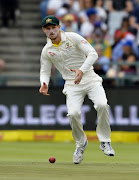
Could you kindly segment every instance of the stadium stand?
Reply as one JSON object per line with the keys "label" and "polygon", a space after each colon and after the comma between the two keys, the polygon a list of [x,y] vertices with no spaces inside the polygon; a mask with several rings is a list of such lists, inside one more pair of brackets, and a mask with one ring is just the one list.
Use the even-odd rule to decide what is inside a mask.
{"label": "stadium stand", "polygon": [[[0,75],[1,82],[3,79],[3,85],[12,86],[38,86],[39,84],[39,76],[40,60],[39,62],[41,50],[45,43],[45,37],[40,27],[41,25],[41,18],[39,4],[40,2],[37,0],[19,0],[19,6],[20,14],[16,17],[17,21],[15,25],[13,26],[10,24],[8,29],[1,27],[0,30],[0,58],[5,60],[6,64],[4,72]],[[0,20],[0,24],[2,24],[1,22]]]}
{"label": "stadium stand", "polygon": [[[101,43],[103,47],[103,56],[107,56],[110,60],[109,69],[103,78],[109,82],[109,80],[115,81],[114,86],[122,84],[123,85],[127,84],[126,79],[132,82],[128,84],[139,84],[139,52],[138,48],[139,44],[137,40],[138,34],[139,34],[136,29],[135,17],[138,17],[136,10],[139,6],[138,0],[129,1],[131,0],[121,1],[119,5],[115,0],[61,0],[18,0],[18,8],[15,8],[16,20],[14,25],[10,19],[8,28],[2,27],[2,22],[0,19],[0,59],[5,59],[5,69],[0,75],[0,84],[10,86],[39,86],[40,53],[46,41],[45,35],[41,29],[41,20],[45,15],[52,14],[56,15],[61,21],[61,29],[67,31],[75,31],[83,36],[95,47],[96,45]],[[127,61],[121,61],[124,52],[123,47],[125,43],[131,46],[135,58],[134,63],[135,69],[134,74],[122,72],[119,73],[119,68],[121,72],[121,63],[125,64]],[[53,71],[51,80],[52,84],[57,86],[58,80],[55,85],[55,79],[59,78],[60,86],[63,85],[63,81],[61,81],[61,77],[57,71]],[[122,23],[127,23],[126,25]]]}

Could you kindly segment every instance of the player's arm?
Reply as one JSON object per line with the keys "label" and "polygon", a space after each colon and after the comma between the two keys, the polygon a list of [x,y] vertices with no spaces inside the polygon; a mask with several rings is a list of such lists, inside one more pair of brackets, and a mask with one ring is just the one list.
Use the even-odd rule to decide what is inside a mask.
{"label": "player's arm", "polygon": [[83,72],[79,69],[69,69],[73,72],[75,72],[75,81],[74,82],[75,84],[79,84],[82,78],[83,74]]}
{"label": "player's arm", "polygon": [[84,73],[89,70],[91,66],[95,63],[98,58],[97,52],[95,50],[86,39],[85,39],[81,36],[75,33],[73,33],[71,37],[81,51],[85,53],[86,57],[85,61],[84,62],[80,68],[79,69]]}
{"label": "player's arm", "polygon": [[48,91],[48,86],[50,79],[52,64],[52,62],[47,58],[45,53],[47,52],[43,51],[42,52],[40,61],[41,63],[40,74],[40,78],[41,86],[39,90],[39,92],[43,94],[44,95],[45,95],[49,96]]}
{"label": "player's arm", "polygon": [[131,16],[130,19],[130,23],[132,27],[138,30],[139,30],[139,24],[135,22],[137,21],[136,20],[134,16]]}

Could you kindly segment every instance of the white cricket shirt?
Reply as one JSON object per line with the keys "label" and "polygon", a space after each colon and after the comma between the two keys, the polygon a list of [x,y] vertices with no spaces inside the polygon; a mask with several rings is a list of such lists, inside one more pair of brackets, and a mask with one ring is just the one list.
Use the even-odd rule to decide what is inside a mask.
{"label": "white cricket shirt", "polygon": [[97,75],[94,71],[92,66],[98,58],[98,56],[94,48],[81,36],[76,33],[72,32],[65,32],[61,31],[61,43],[58,47],[53,45],[50,39],[48,37],[47,39],[47,43],[44,47],[41,54],[41,57],[40,62],[41,60],[40,79],[41,85],[42,85],[44,81],[48,86],[49,82],[51,73],[52,64],[54,64],[57,69],[58,69],[66,83],[74,83],[75,77],[75,72],[73,72],[69,69],[79,69],[84,73],[82,79],[80,83],[82,83],[88,81],[91,77],[92,81],[96,81],[98,80],[102,81],[102,78]]}

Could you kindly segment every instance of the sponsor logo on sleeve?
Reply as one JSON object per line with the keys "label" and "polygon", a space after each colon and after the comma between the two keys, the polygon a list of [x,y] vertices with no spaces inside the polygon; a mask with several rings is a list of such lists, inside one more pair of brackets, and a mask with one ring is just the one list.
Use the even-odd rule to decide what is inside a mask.
{"label": "sponsor logo on sleeve", "polygon": [[80,41],[82,42],[80,43],[87,44],[87,41],[83,40]]}

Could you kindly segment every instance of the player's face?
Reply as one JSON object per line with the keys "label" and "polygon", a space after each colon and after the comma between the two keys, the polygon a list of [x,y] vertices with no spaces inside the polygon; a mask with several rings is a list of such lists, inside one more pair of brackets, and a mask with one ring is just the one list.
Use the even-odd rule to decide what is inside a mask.
{"label": "player's face", "polygon": [[52,40],[54,40],[58,37],[59,33],[60,25],[56,26],[57,25],[47,25],[44,29],[43,27],[43,31],[47,34],[45,35]]}

